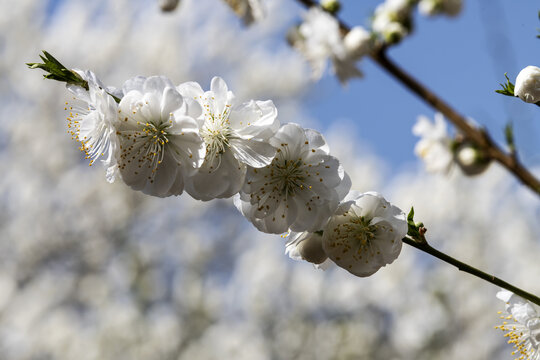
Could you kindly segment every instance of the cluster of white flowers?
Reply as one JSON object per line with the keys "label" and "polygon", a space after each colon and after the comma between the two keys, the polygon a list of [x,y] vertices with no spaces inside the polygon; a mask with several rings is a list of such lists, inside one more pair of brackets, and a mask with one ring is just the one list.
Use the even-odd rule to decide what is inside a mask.
{"label": "cluster of white flowers", "polygon": [[516,78],[514,92],[515,96],[518,96],[522,100],[528,103],[540,103],[540,68],[533,66],[528,66],[522,69]]}
{"label": "cluster of white flowers", "polygon": [[502,315],[500,318],[505,320],[502,324],[495,327],[505,332],[504,336],[508,338],[508,343],[514,345],[515,351],[511,354],[519,356],[518,359],[540,360],[540,315],[531,303],[517,295],[507,290],[502,290],[497,293],[497,298],[505,302],[505,310],[508,315]]}
{"label": "cluster of white flowers", "polygon": [[88,89],[73,85],[67,86],[87,108],[76,109],[70,106],[70,131],[92,163],[102,156],[109,182],[119,177],[131,188],[152,196],[163,197],[182,194],[185,189],[193,198],[204,201],[234,196],[234,203],[243,215],[259,230],[266,233],[280,234],[292,231],[300,233],[287,246],[287,254],[319,265],[328,258],[357,276],[368,276],[397,257],[401,248],[401,239],[408,233],[404,213],[375,193],[349,193],[352,182],[337,158],[331,155],[325,138],[318,132],[291,122],[280,127],[276,108],[272,102],[253,100],[239,104],[223,79],[214,76],[209,91],[204,91],[197,82],[186,82],[176,86],[164,76],[135,77],[126,81],[121,90],[105,87],[91,71],[76,71],[88,84]]}
{"label": "cluster of white flowers", "polygon": [[344,36],[341,30],[340,26],[336,18],[326,11],[316,7],[312,7],[306,12],[303,22],[289,33],[289,41],[307,60],[310,64],[312,68],[312,77],[317,80],[321,77],[326,67],[329,58],[332,62],[332,72],[336,74],[341,83],[346,83],[349,79],[362,76],[361,72],[355,65],[362,57],[368,54],[371,49],[371,42],[369,32],[360,26],[355,27]]}

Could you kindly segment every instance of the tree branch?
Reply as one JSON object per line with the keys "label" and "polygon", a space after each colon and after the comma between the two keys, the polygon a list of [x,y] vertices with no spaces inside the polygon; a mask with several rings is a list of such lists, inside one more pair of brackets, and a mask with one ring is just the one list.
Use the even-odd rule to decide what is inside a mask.
{"label": "tree branch", "polygon": [[454,266],[459,270],[480,278],[488,282],[510,291],[540,306],[540,297],[527,292],[504,281],[492,275],[477,269],[431,247],[426,241],[418,241],[408,237],[402,239],[403,242],[429,254],[445,262]]}
{"label": "tree branch", "polygon": [[[532,173],[521,164],[517,157],[504,151],[495,143],[486,130],[474,127],[461,115],[448,104],[425,86],[389,59],[386,54],[386,49],[384,46],[372,52],[370,56],[374,62],[380,66],[393,76],[407,88],[418,96],[432,107],[440,112],[462,132],[469,140],[473,142],[489,156],[490,158],[499,163],[517,178],[526,186],[538,195],[540,195],[540,180],[535,177]],[[320,7],[314,0],[296,0],[300,3],[307,7]],[[339,19],[337,19],[343,32],[349,32],[350,27]]]}

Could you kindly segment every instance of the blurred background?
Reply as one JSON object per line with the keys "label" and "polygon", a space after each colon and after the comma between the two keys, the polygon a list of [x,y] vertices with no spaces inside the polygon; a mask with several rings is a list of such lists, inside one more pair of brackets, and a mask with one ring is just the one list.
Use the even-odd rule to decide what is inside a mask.
{"label": "blurred background", "polygon": [[[417,220],[426,224],[431,245],[534,293],[540,294],[538,255],[540,242],[540,200],[496,164],[480,177],[465,178],[456,167],[448,176],[427,174],[412,152],[416,140],[410,129],[420,113],[433,118],[433,112],[367,59],[360,64],[366,76],[342,88],[330,74],[317,83],[310,81],[308,64],[283,40],[288,28],[299,21],[303,10],[292,0],[266,0],[267,19],[246,29],[222,0],[183,0],[175,13],[163,14],[155,1],[143,0],[0,0],[0,327],[0,359],[31,360],[90,359],[241,359],[511,359],[511,348],[496,326],[504,304],[495,298],[497,288],[405,246],[397,261],[368,278],[358,278],[337,267],[321,272],[307,263],[291,261],[284,253],[285,238],[258,233],[227,200],[202,203],[186,195],[159,200],[133,191],[121,183],[107,184],[102,167],[90,166],[67,133],[64,104],[70,97],[63,84],[42,80],[40,70],[28,70],[25,63],[36,61],[43,48],[69,67],[93,70],[107,85],[120,86],[130,76],[164,74],[175,82],[198,81],[206,89],[214,75],[222,76],[239,99],[274,100],[282,123],[293,122],[322,131],[353,180],[354,190],[375,190],[406,211],[414,204]],[[512,80],[525,65],[540,65],[540,40],[536,39],[538,1],[465,1],[463,13],[456,19],[415,17],[415,33],[391,51],[389,55],[466,115],[485,125],[499,141],[506,121],[513,120],[519,152],[526,165],[540,176],[540,116],[536,107],[494,93],[507,72]],[[366,25],[378,1],[344,1],[342,16],[349,25]]]}

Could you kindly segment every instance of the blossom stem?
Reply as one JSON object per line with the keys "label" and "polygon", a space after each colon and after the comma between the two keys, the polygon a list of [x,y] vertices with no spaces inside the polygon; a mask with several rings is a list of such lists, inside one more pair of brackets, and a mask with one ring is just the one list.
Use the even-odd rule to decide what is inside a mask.
{"label": "blossom stem", "polygon": [[[485,129],[472,126],[466,119],[438,96],[388,58],[386,54],[386,46],[381,46],[370,54],[373,61],[392,75],[407,88],[418,96],[432,107],[440,112],[454,124],[465,136],[479,147],[484,150],[488,157],[498,162],[517,178],[526,186],[538,195],[540,195],[540,180],[524,167],[512,151],[506,152],[497,145]],[[300,3],[307,7],[320,7],[314,0],[296,0]],[[342,31],[345,33],[349,31],[350,27],[338,18],[336,17]]]}
{"label": "blossom stem", "polygon": [[500,279],[490,274],[484,272],[458,260],[432,247],[424,240],[417,240],[409,237],[405,237],[401,240],[407,244],[427,253],[441,260],[458,268],[458,270],[463,271],[514,293],[540,306],[540,297],[527,292]]}

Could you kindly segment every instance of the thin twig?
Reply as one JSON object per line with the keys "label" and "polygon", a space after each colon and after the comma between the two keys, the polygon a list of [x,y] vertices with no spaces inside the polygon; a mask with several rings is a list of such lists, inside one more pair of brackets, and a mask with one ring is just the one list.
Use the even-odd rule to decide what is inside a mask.
{"label": "thin twig", "polygon": [[[540,181],[526,168],[521,163],[512,153],[508,153],[502,150],[492,139],[485,129],[477,128],[473,126],[460,114],[433,92],[389,59],[386,54],[386,47],[383,46],[373,52],[370,56],[372,60],[392,75],[406,87],[435,109],[439,111],[463,133],[469,140],[473,142],[486,153],[488,157],[498,162],[530,189],[540,196]],[[307,7],[320,7],[317,3],[312,0],[296,0],[300,3]],[[339,23],[341,29],[345,32],[349,31],[350,27],[341,20],[336,18]]]}
{"label": "thin twig", "polygon": [[443,261],[456,267],[461,271],[463,271],[500,287],[508,290],[540,306],[540,297],[527,292],[504,281],[492,275],[477,269],[431,247],[427,242],[420,242],[408,237],[402,238],[403,242],[429,254]]}

